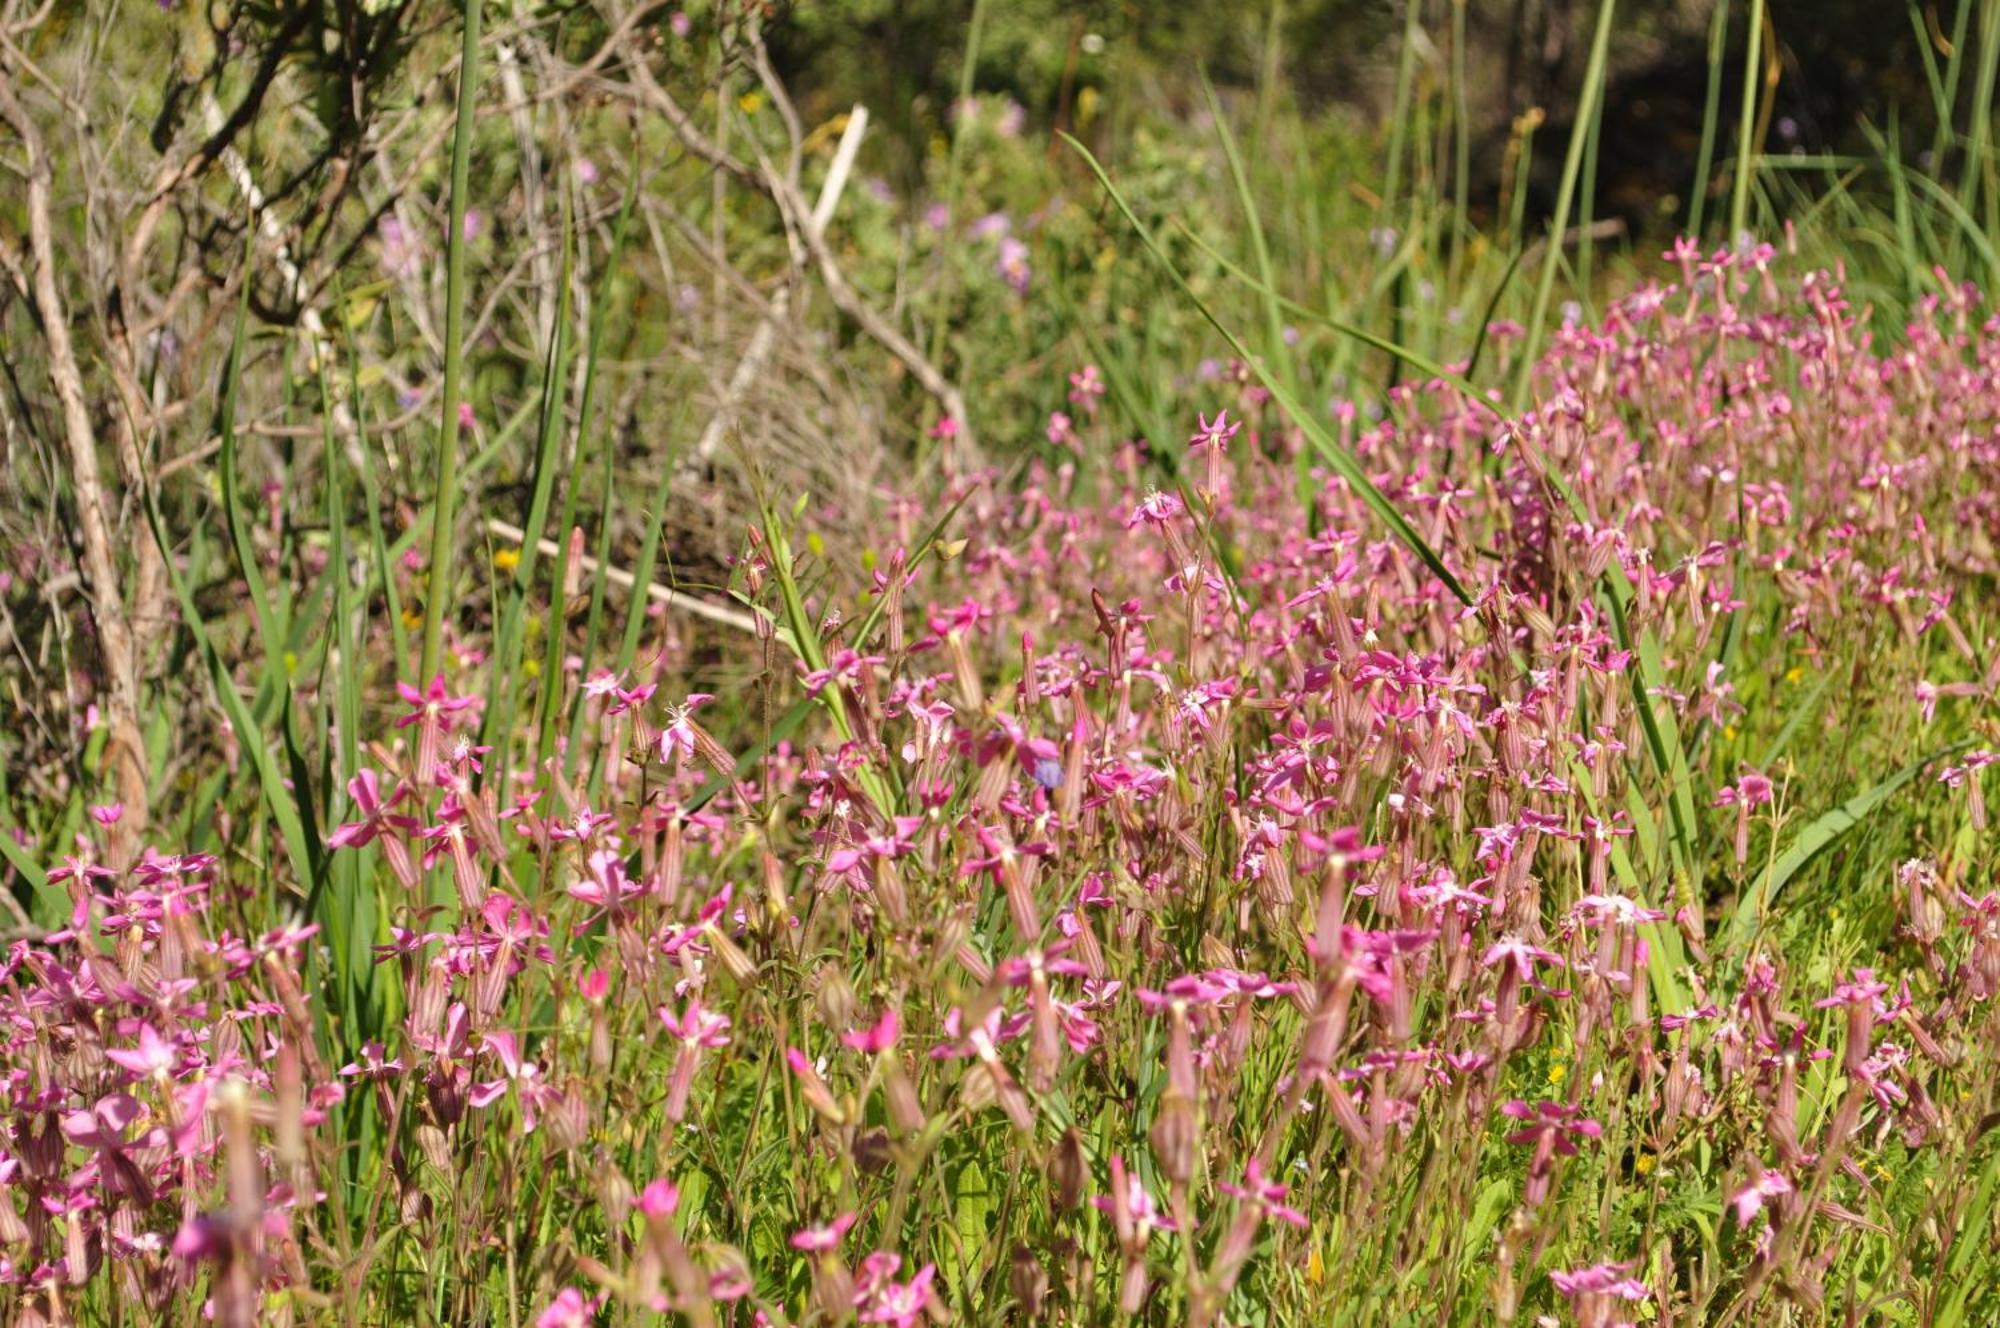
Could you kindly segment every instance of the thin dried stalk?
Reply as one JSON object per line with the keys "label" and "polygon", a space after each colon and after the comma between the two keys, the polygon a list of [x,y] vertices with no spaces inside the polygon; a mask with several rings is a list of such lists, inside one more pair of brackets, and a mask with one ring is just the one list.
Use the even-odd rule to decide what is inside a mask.
{"label": "thin dried stalk", "polygon": [[0,77],[0,114],[19,135],[27,156],[27,211],[34,300],[47,344],[49,375],[60,405],[91,611],[107,683],[104,712],[109,731],[108,759],[124,815],[112,829],[115,851],[127,855],[147,823],[148,793],[145,752],[137,721],[139,704],[136,650],[118,571],[106,493],[97,452],[97,441],[84,393],[83,380],[57,281],[50,203],[53,170],[38,127],[12,91],[10,79]]}

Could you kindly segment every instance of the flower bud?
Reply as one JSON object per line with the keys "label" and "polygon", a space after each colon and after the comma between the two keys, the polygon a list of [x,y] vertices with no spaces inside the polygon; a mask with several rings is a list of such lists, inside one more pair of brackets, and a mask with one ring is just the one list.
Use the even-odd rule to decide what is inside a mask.
{"label": "flower bud", "polygon": [[1032,1320],[1040,1317],[1049,1287],[1048,1274],[1030,1248],[1025,1243],[1015,1243],[1009,1274],[1009,1288],[1017,1303],[1019,1312],[1025,1319]]}
{"label": "flower bud", "polygon": [[1185,1186],[1192,1175],[1199,1138],[1199,1124],[1195,1103],[1190,1097],[1170,1089],[1161,1099],[1149,1137],[1161,1174],[1176,1186]]}
{"label": "flower bud", "polygon": [[839,965],[829,962],[820,965],[815,978],[815,1003],[822,1020],[830,1027],[838,1029],[851,1027],[854,1023],[857,1006],[856,993]]}
{"label": "flower bud", "polygon": [[548,1138],[557,1151],[570,1152],[580,1146],[588,1136],[590,1121],[590,1108],[580,1080],[571,1078],[547,1108],[544,1123]]}
{"label": "flower bud", "polygon": [[1055,1185],[1057,1203],[1064,1209],[1074,1210],[1080,1207],[1091,1178],[1089,1164],[1081,1137],[1073,1126],[1066,1130],[1056,1146],[1050,1166],[1050,1176]]}
{"label": "flower bud", "polygon": [[636,1200],[636,1193],[629,1179],[622,1173],[604,1150],[599,1148],[592,1173],[596,1181],[597,1198],[608,1227],[613,1230],[623,1229]]}

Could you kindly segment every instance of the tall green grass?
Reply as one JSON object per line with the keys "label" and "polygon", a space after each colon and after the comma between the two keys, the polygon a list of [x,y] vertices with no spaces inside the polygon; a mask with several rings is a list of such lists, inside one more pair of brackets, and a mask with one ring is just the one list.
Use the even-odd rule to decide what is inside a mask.
{"label": "tall green grass", "polygon": [[427,573],[423,635],[417,682],[424,687],[439,669],[444,615],[453,594],[453,573],[457,547],[455,524],[461,403],[465,398],[462,374],[467,293],[465,275],[468,240],[465,230],[479,73],[482,0],[464,0],[453,137],[446,251],[446,323],[440,421],[437,445],[430,556]]}

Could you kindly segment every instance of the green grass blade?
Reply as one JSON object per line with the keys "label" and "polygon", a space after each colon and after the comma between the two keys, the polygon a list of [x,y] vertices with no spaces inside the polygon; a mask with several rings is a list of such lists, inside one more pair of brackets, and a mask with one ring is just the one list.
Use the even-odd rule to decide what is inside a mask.
{"label": "green grass blade", "polygon": [[[353,630],[342,463],[333,430],[333,415],[326,363],[329,346],[323,339],[312,344],[320,406],[329,547],[327,564],[335,602],[332,638],[339,665],[333,687],[339,765],[326,778],[328,824],[337,822],[347,801],[341,787],[358,768],[363,665],[356,651]],[[374,939],[375,900],[363,874],[364,858],[348,852],[332,859],[327,866],[332,885],[324,912],[339,1008],[354,1037],[364,1042],[377,1031],[369,1018],[375,967],[368,943]]]}
{"label": "green grass blade", "polygon": [[1548,248],[1542,262],[1513,394],[1513,404],[1517,410],[1525,405],[1530,390],[1542,333],[1546,324],[1590,128],[1603,94],[1610,36],[1616,7],[1615,0],[1601,0],[1587,67],[1549,231]]}
{"label": "green grass blade", "polygon": [[1737,153],[1732,191],[1729,240],[1732,244],[1747,231],[1749,205],[1757,164],[1753,157],[1757,107],[1758,80],[1760,75],[1764,21],[1764,0],[1751,0],[1739,117]]}
{"label": "green grass blade", "polygon": [[1325,429],[1314,413],[1302,407],[1280,380],[1250,354],[1246,346],[1213,313],[1161,249],[1148,228],[1137,217],[1093,155],[1079,141],[1066,134],[1062,137],[1081,155],[1107,194],[1163,271],[1257,377],[1331,467],[1347,481],[1375,515],[1420,558],[1461,602],[1471,604],[1471,596],[1437,551],[1430,547],[1366,474],[1360,463]]}
{"label": "green grass blade", "polygon": [[55,926],[68,916],[69,900],[61,890],[50,885],[44,868],[8,833],[0,832],[0,855],[19,873],[34,895],[33,917],[40,925]]}
{"label": "green grass blade", "polygon": [[[613,481],[614,461],[612,448],[605,447],[602,454],[603,474],[599,505],[599,524],[592,584],[583,641],[579,654],[578,679],[587,678],[591,673],[603,620],[610,562],[612,533],[616,523],[616,494]],[[587,711],[585,693],[579,688],[573,697],[569,741],[563,752],[562,771],[566,781],[570,779],[582,744]],[[643,597],[643,588],[634,586],[635,595]]]}
{"label": "green grass blade", "polygon": [[[788,640],[798,657],[810,672],[826,669],[824,646],[799,585],[788,535],[768,503],[760,498],[761,521],[784,616],[780,637]],[[817,697],[843,741],[852,741],[855,732],[847,712],[843,686],[835,683],[822,688]],[[857,780],[885,820],[895,815],[895,798],[878,770],[864,765],[857,770]]]}
{"label": "green grass blade", "polygon": [[622,206],[609,255],[595,285],[578,412],[577,434],[566,478],[562,514],[556,533],[558,548],[551,570],[551,610],[535,722],[538,763],[547,761],[554,755],[563,688],[560,665],[566,632],[568,606],[562,602],[563,588],[568,582],[568,536],[574,524],[584,464],[592,435],[604,333],[611,300],[611,285],[620,267],[638,185],[635,171],[632,186]]}
{"label": "green grass blade", "polygon": [[[1622,567],[1614,557],[1606,571],[1614,632],[1621,649],[1631,650],[1638,667],[1628,674],[1643,733],[1655,770],[1666,786],[1673,852],[1697,899],[1701,889],[1701,864],[1696,841],[1697,815],[1693,799],[1691,775],[1674,717],[1656,702],[1668,686],[1658,642],[1648,633],[1640,633],[1635,641],[1628,624],[1628,611],[1634,592]],[[1583,510],[1568,485],[1556,477],[1556,485],[1577,511]]]}
{"label": "green grass blade", "polygon": [[528,508],[522,522],[523,537],[501,616],[489,686],[491,695],[482,720],[482,744],[494,747],[494,780],[503,806],[506,802],[514,713],[521,690],[518,679],[524,619],[538,561],[556,474],[560,465],[564,394],[569,364],[573,246],[570,208],[565,194],[562,235],[563,255],[555,322],[544,367],[533,483]]}
{"label": "green grass blade", "polygon": [[[941,363],[957,269],[953,252],[958,232],[959,185],[963,160],[963,145],[971,127],[962,121],[954,131],[948,153],[942,198],[951,221],[941,236],[936,291],[931,300],[932,333],[928,358],[934,364]],[[964,109],[970,105],[984,24],[987,0],[973,0],[958,81],[957,106]]]}
{"label": "green grass blade", "polygon": [[[660,475],[642,523],[643,532],[639,555],[633,569],[633,583],[626,608],[626,614],[612,671],[622,679],[632,667],[648,616],[650,593],[663,533],[664,512],[680,454],[679,442],[687,413],[687,397],[682,397],[667,431],[668,445],[662,458]],[[606,760],[617,759],[617,754],[601,749],[594,752],[588,791],[588,800],[596,806],[602,789]]]}
{"label": "green grass blade", "polygon": [[[1676,976],[1687,962],[1680,934],[1673,926],[1649,921],[1641,926],[1640,931],[1648,946],[1648,970],[1649,984],[1663,1013],[1679,1014],[1689,1008],[1690,1002]],[[1659,907],[1658,901],[1652,900],[1624,842],[1613,839],[1610,856],[1613,871],[1633,899]],[[1593,815],[1605,817],[1606,813],[1593,793],[1591,778],[1579,760],[1572,759],[1572,772],[1576,787],[1582,791]],[[1634,816],[1635,837],[1641,841],[1642,852],[1652,836],[1650,829],[1640,830],[1643,807],[1638,807]]]}
{"label": "green grass blade", "polygon": [[1525,250],[1517,248],[1513,253],[1487,301],[1479,321],[1464,377],[1468,385],[1475,379],[1499,306],[1525,257]]}
{"label": "green grass blade", "polygon": [[1690,202],[1687,227],[1689,234],[1698,238],[1702,232],[1713,167],[1713,154],[1720,108],[1723,63],[1726,52],[1729,0],[1716,0],[1711,16],[1707,56],[1708,67],[1702,125],[1694,175],[1690,185]]}
{"label": "green grass blade", "polygon": [[255,627],[264,646],[267,670],[275,667],[282,651],[273,649],[284,631],[275,619],[257,558],[242,519],[237,461],[236,417],[251,284],[245,281],[235,314],[232,338],[225,370],[219,427],[220,445],[219,464],[225,523],[242,574],[247,585]]}
{"label": "green grass blade", "polygon": [[1958,1290],[1938,1320],[1939,1324],[1954,1325],[1963,1321],[1964,1307],[1968,1296],[1982,1279],[1968,1279],[1971,1261],[1981,1249],[1990,1250],[1987,1235],[1995,1198],[1996,1186],[2000,1186],[2000,1149],[1996,1149],[1982,1168],[1979,1181],[1965,1219],[1959,1223],[1949,1263],[1950,1281],[1958,1283]]}
{"label": "green grass blade", "polygon": [[2000,273],[2000,252],[1996,250],[1986,231],[1962,203],[1941,185],[1921,172],[1913,172],[1906,177],[1928,196],[1958,227],[1958,233],[1964,237],[1978,253],[1989,272]]}
{"label": "green grass blade", "polygon": [[[1177,222],[1179,230],[1236,280],[1256,291],[1272,295],[1280,308],[1303,320],[1324,326],[1350,339],[1384,352],[1427,377],[1448,385],[1464,395],[1467,401],[1499,417],[1501,409],[1465,375],[1456,374],[1429,357],[1345,319],[1328,314],[1278,294],[1222,255],[1182,222]],[[1510,276],[1519,260],[1518,256],[1507,270]],[[1493,309],[1489,306],[1488,321]]]}
{"label": "green grass blade", "polygon": [[711,774],[688,802],[686,810],[689,815],[698,811],[729,786],[730,782],[748,777],[776,745],[793,737],[807,718],[819,705],[815,698],[801,697],[787,709],[763,740],[736,757],[731,780],[725,780],[719,773]]}
{"label": "green grass blade", "polygon": [[1389,127],[1390,133],[1382,198],[1379,211],[1385,225],[1394,225],[1396,204],[1399,196],[1408,129],[1417,49],[1420,36],[1421,0],[1404,0],[1404,25],[1400,40]]}
{"label": "green grass blade", "polygon": [[[384,591],[391,639],[393,671],[399,676],[408,663],[409,657],[400,593],[396,585],[389,545],[382,523],[380,488],[374,466],[373,445],[367,426],[366,402],[359,376],[359,356],[350,333],[347,347],[349,406],[355,422],[357,452],[361,460],[360,471],[366,505],[373,567]],[[343,283],[335,273],[336,308],[345,309],[347,304]]]}
{"label": "green grass blade", "polygon": [[1948,54],[1944,73],[1943,112],[1938,118],[1931,147],[1933,162],[1942,162],[1955,133],[1955,114],[1958,90],[1965,61],[1961,58],[1966,49],[1966,34],[1973,8],[1984,0],[1957,0],[1953,28],[1947,42]]}
{"label": "green grass blade", "polygon": [[1946,89],[1930,36],[1919,5],[1913,0],[1908,0],[1907,11],[1913,27],[1914,44],[1920,56],[1931,97],[1933,114],[1940,125],[1949,125],[1951,115],[1950,95]]}
{"label": "green grass blade", "polygon": [[307,907],[300,914],[306,917],[317,898],[322,877],[317,837],[300,813],[300,800],[309,799],[309,791],[303,785],[288,791],[263,732],[237,690],[226,665],[206,628],[187,581],[174,557],[150,486],[144,496],[148,525],[159,548],[186,625],[208,670],[219,701],[243,749],[250,755],[266,809],[277,824],[288,857],[305,893]]}
{"label": "green grass blade", "polygon": [[[680,456],[680,447],[671,441],[662,458],[660,477],[650,503],[645,510],[642,541],[633,571],[634,583],[613,671],[621,675],[631,668],[647,618],[650,587],[658,561],[665,509]],[[686,414],[686,401],[684,397],[669,428],[669,439],[678,439]]]}
{"label": "green grass blade", "polygon": [[1765,750],[1759,763],[1759,769],[1769,770],[1788,748],[1806,721],[1817,712],[1819,702],[1833,681],[1833,672],[1823,674],[1808,693],[1800,700]]}
{"label": "green grass blade", "polygon": [[1592,234],[1596,213],[1596,186],[1603,113],[1603,98],[1595,99],[1587,125],[1583,164],[1581,168],[1578,227],[1579,235],[1575,279],[1575,289],[1590,321],[1595,321],[1595,304],[1593,296],[1593,276],[1595,246]]}
{"label": "green grass blade", "polygon": [[[1129,423],[1152,444],[1149,451],[1153,460],[1177,471],[1176,463],[1178,455],[1170,422],[1141,391],[1133,374],[1128,373],[1123,358],[1112,351],[1085,321],[1074,320],[1094,363],[1101,367],[1112,400],[1123,412]],[[1058,304],[1065,307],[1067,318],[1067,300],[1059,297]]]}
{"label": "green grass blade", "polygon": [[[915,547],[905,564],[906,574],[913,574],[936,552],[944,532],[976,490],[968,488],[934,523]],[[852,634],[853,648],[859,651],[866,647],[888,604],[888,596],[877,596]],[[1024,457],[1004,483],[1010,484],[1027,462]]]}
{"label": "green grass blade", "polygon": [[1969,738],[1924,756],[1822,815],[1801,830],[1784,853],[1775,860],[1739,902],[1725,930],[1726,943],[1738,948],[1753,939],[1784,886],[1804,867],[1846,835],[1931,764],[1971,745]]}
{"label": "green grass blade", "polygon": [[457,460],[465,315],[466,215],[472,137],[476,126],[475,105],[479,71],[478,60],[483,0],[465,0],[456,106],[448,220],[445,354],[430,557],[427,569],[424,627],[417,684],[424,685],[439,669],[445,606],[450,597],[455,547],[454,524],[458,487]]}
{"label": "green grass blade", "polygon": [[1257,288],[1263,296],[1267,358],[1293,390],[1297,390],[1296,375],[1286,346],[1277,283],[1261,217],[1245,171],[1241,155],[1222,106],[1204,69],[1200,75],[1201,84],[1222,147],[1246,226],[1259,277]]}
{"label": "green grass blade", "polygon": [[[1959,191],[1960,201],[1967,214],[1976,214],[1983,203],[1986,231],[2000,230],[2000,204],[1989,187],[1982,196],[1982,187],[1987,184],[1994,165],[1988,157],[1997,72],[2000,73],[2000,2],[1984,0],[1979,7],[1978,64],[1973,98],[1968,117],[1970,136],[1965,155]],[[1989,261],[1989,276],[2000,273]],[[1990,254],[1990,247],[1982,252]]]}

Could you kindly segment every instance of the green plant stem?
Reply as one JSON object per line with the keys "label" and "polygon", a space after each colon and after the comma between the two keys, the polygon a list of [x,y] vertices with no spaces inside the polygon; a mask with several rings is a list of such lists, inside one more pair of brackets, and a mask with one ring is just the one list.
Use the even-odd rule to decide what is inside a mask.
{"label": "green plant stem", "polygon": [[1391,121],[1386,170],[1380,213],[1383,225],[1393,225],[1400,188],[1414,72],[1416,43],[1419,32],[1421,0],[1405,0],[1404,24],[1400,46]]}
{"label": "green plant stem", "polygon": [[1548,316],[1565,235],[1577,189],[1590,124],[1603,93],[1609,43],[1616,6],[1615,0],[1604,0],[1600,6],[1577,115],[1572,132],[1548,240],[1549,249],[1542,262],[1512,398],[1516,411],[1525,405],[1538,358],[1540,338]]}
{"label": "green plant stem", "polygon": [[1694,175],[1690,185],[1690,202],[1687,227],[1688,234],[1699,237],[1704,223],[1713,167],[1713,157],[1723,78],[1722,69],[1726,48],[1729,6],[1728,0],[1716,0],[1711,18],[1708,46],[1708,68],[1701,135]]}
{"label": "green plant stem", "polygon": [[[1979,216],[1982,185],[1987,185],[1992,169],[1988,154],[1995,90],[1996,72],[2000,70],[2000,0],[1982,0],[1978,32],[1979,62],[1969,125],[1970,133],[1960,191],[1960,200],[1967,214]],[[1984,225],[1989,234],[2000,231],[2000,195],[1989,185],[1985,192]]]}
{"label": "green plant stem", "polygon": [[[932,364],[940,363],[954,285],[952,259],[958,216],[958,195],[966,127],[961,123],[953,132],[947,161],[943,200],[947,210],[947,225],[940,239],[936,293],[931,303],[932,319],[929,359]],[[961,66],[955,112],[961,115],[972,94],[987,0],[974,0],[966,37],[966,47]]]}
{"label": "green plant stem", "polygon": [[482,0],[465,0],[449,202],[445,353],[431,548],[426,584],[424,630],[418,674],[419,685],[436,674],[440,662],[445,605],[451,594],[457,490],[457,459],[465,313],[465,278],[466,246],[464,230],[477,83]]}
{"label": "green plant stem", "polygon": [[1754,181],[1755,163],[1753,159],[1758,79],[1761,60],[1764,19],[1764,0],[1751,0],[1738,132],[1738,140],[1730,218],[1730,242],[1734,242],[1747,231],[1750,193]]}

